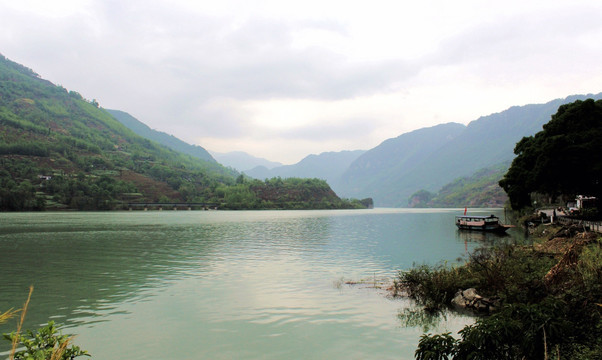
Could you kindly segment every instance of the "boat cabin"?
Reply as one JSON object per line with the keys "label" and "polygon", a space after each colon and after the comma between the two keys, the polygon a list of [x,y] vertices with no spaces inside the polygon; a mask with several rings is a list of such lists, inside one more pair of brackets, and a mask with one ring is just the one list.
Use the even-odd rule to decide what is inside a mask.
{"label": "boat cabin", "polygon": [[499,222],[499,218],[494,215],[487,216],[467,215],[460,216],[456,216],[456,225],[459,229],[466,230],[494,231],[499,231],[503,232],[507,230],[508,226],[503,225]]}
{"label": "boat cabin", "polygon": [[456,216],[456,222],[457,224],[470,225],[479,225],[479,226],[483,225],[487,223],[499,223],[499,218],[493,215],[487,216],[478,216],[474,215],[470,216],[468,215],[464,215],[462,216]]}

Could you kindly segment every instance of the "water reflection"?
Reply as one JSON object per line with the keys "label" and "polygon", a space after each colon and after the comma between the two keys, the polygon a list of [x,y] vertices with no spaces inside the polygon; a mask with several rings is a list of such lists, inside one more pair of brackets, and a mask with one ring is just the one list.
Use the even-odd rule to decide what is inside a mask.
{"label": "water reflection", "polygon": [[[337,358],[362,357],[399,358],[400,353],[413,354],[419,330],[400,330],[395,315],[403,305],[369,291],[333,288],[333,281],[340,278],[355,279],[390,276],[414,263],[432,263],[455,258],[480,242],[457,237],[453,221],[454,211],[446,210],[411,211],[392,210],[354,211],[176,212],[0,214],[3,226],[0,230],[0,310],[20,306],[26,297],[28,286],[33,283],[35,289],[25,327],[33,328],[52,319],[70,326],[97,358],[141,358],[174,357],[170,350],[177,349],[183,358],[192,353],[209,358],[243,357],[248,358]],[[13,324],[2,325],[0,332],[12,330]]]}
{"label": "water reflection", "polygon": [[448,319],[448,315],[452,315],[449,310],[435,311],[426,311],[424,308],[414,306],[401,309],[398,314],[398,317],[403,327],[417,327],[422,329],[422,332],[427,333],[437,328]]}
{"label": "water reflection", "polygon": [[[226,256],[250,258],[268,256],[270,252],[293,252],[301,248],[310,249],[323,245],[322,238],[308,236],[313,232],[327,234],[328,221],[324,219],[301,219],[297,221],[244,223],[198,223],[174,224],[138,223],[140,217],[133,222],[121,222],[118,226],[100,221],[91,224],[86,221],[70,223],[63,221],[37,219],[37,223],[28,223],[25,227],[15,223],[4,228],[0,237],[0,252],[3,256],[1,271],[3,295],[0,299],[0,309],[14,307],[22,303],[29,285],[33,283],[35,290],[27,320],[30,325],[45,323],[49,317],[71,324],[100,320],[107,315],[115,314],[115,304],[140,301],[152,295],[157,289],[175,280],[208,272]],[[99,214],[101,218],[110,219],[104,214]]]}

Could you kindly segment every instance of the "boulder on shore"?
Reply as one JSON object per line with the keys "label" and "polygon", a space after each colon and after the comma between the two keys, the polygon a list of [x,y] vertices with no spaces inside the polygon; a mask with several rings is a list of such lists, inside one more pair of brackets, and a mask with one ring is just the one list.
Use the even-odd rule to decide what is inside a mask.
{"label": "boulder on shore", "polygon": [[476,289],[471,288],[464,290],[460,290],[457,292],[452,300],[452,304],[456,307],[463,309],[467,309],[476,311],[481,312],[491,312],[496,310],[499,306],[499,299],[486,298],[481,296],[477,294]]}

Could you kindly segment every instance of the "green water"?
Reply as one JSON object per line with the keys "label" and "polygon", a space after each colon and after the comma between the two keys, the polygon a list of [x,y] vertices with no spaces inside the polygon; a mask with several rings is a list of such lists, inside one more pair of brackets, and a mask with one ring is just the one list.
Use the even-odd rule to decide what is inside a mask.
{"label": "green water", "polygon": [[[63,332],[79,334],[75,342],[99,359],[412,359],[422,329],[403,326],[397,314],[413,305],[408,300],[391,300],[380,291],[362,286],[350,286],[341,281],[393,277],[399,269],[407,269],[414,263],[453,262],[475,247],[521,238],[517,232],[504,239],[494,235],[457,232],[453,220],[460,210],[373,209],[364,211],[180,211],[77,213],[0,213],[0,310],[20,307],[26,299],[29,285],[35,287],[24,327],[35,328],[51,319],[63,325]],[[472,319],[449,314],[433,331],[456,331]],[[13,331],[16,322],[15,318],[0,327],[1,332]],[[0,351],[6,351],[8,342],[0,347]]]}

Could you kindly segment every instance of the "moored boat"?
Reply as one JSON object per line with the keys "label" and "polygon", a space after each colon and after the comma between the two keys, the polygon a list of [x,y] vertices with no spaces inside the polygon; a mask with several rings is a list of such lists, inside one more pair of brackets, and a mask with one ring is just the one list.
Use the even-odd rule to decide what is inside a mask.
{"label": "moored boat", "polygon": [[467,215],[463,215],[461,216],[456,216],[456,220],[455,223],[459,230],[464,230],[485,231],[492,232],[505,232],[513,226],[501,224],[499,218],[494,215],[487,216]]}

